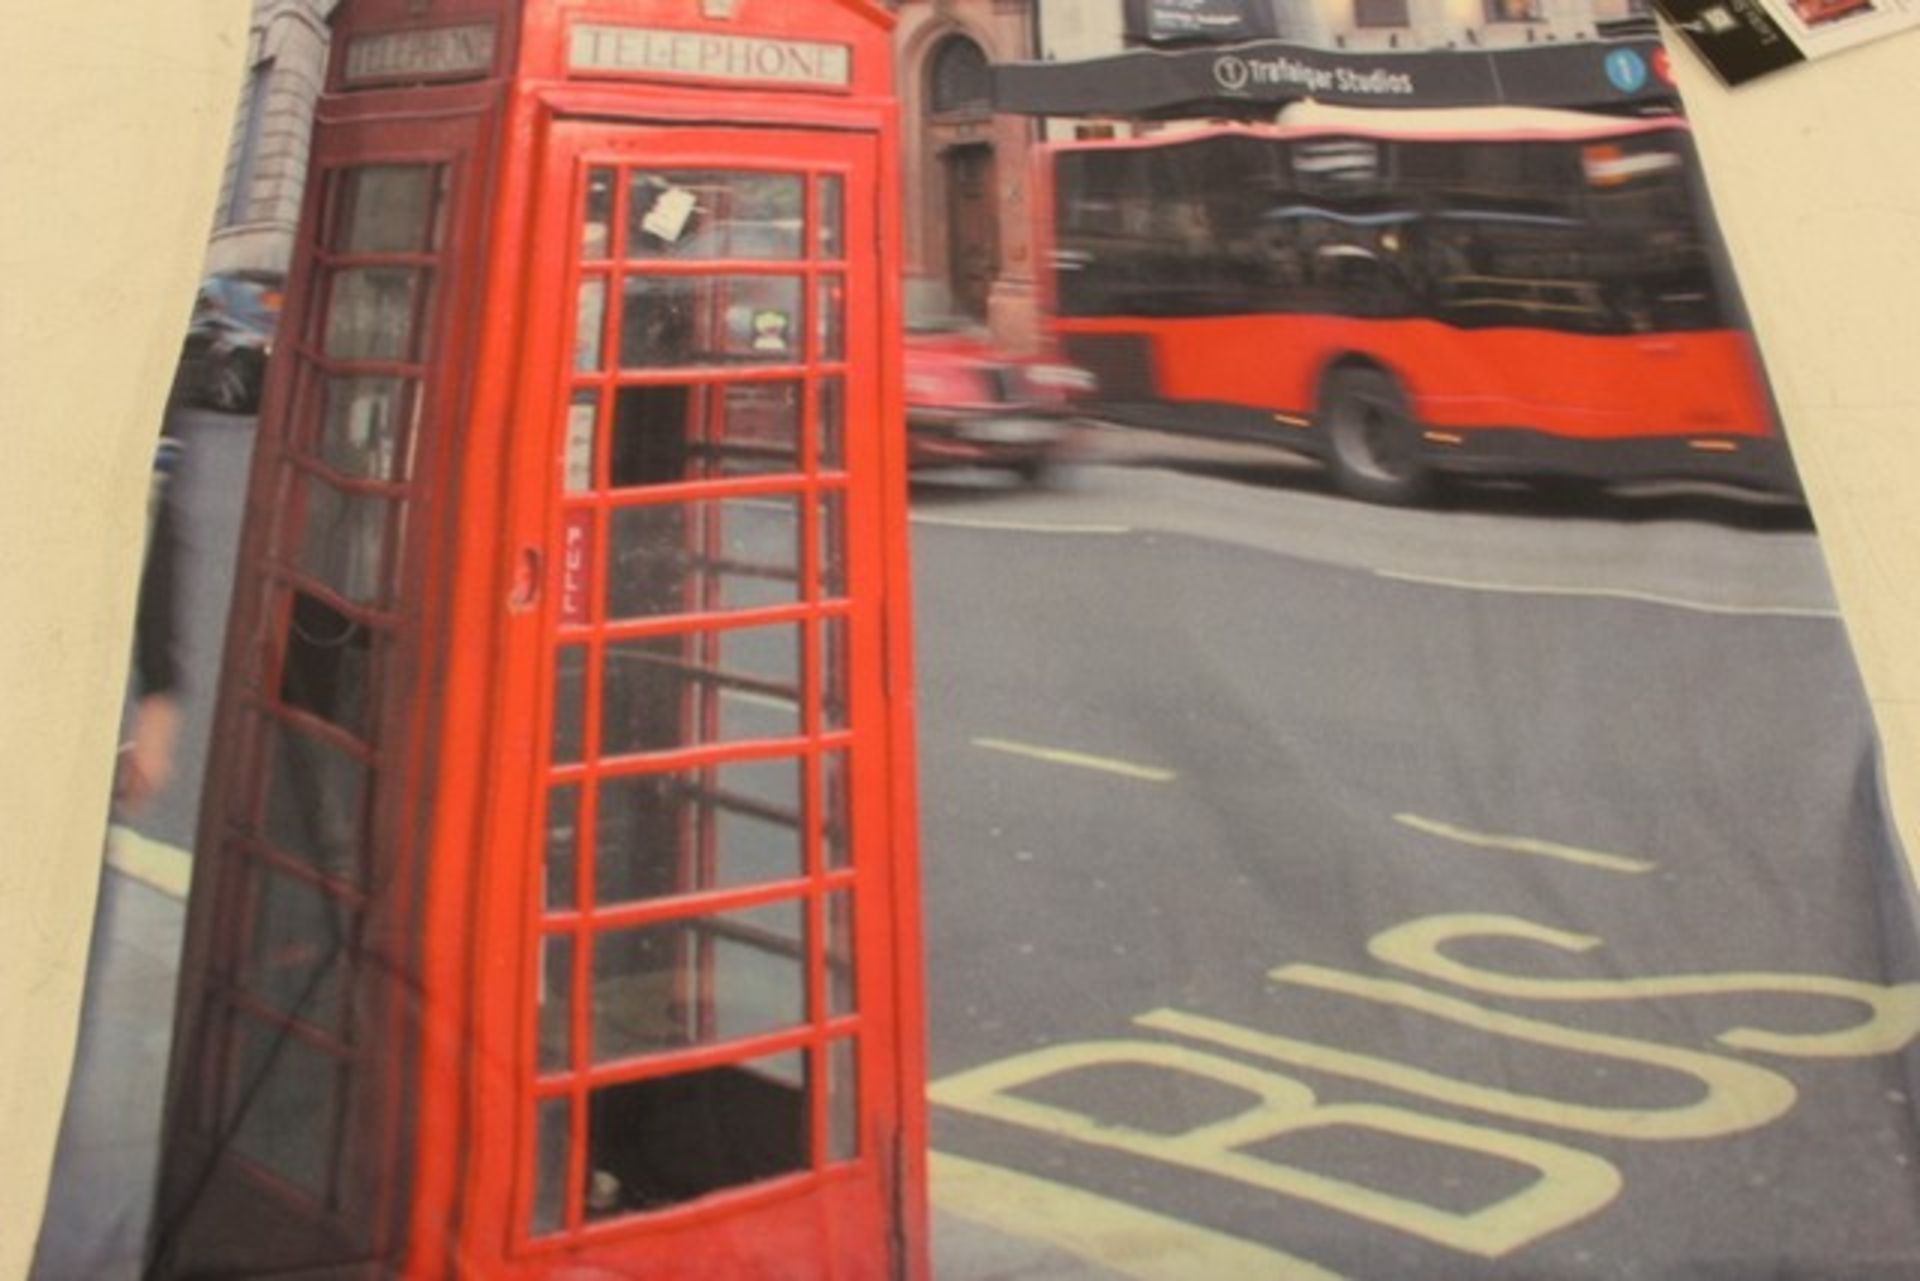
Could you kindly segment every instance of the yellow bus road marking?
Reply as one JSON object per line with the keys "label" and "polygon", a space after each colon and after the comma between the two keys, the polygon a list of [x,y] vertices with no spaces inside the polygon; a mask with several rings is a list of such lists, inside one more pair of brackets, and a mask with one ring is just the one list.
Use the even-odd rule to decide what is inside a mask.
{"label": "yellow bus road marking", "polygon": [[1412,573],[1376,568],[1371,572],[1383,579],[1420,585],[1497,594],[1617,600],[1722,616],[1796,618],[1834,620],[1840,617],[1838,609],[1776,605],[1746,605],[1711,602],[1622,588],[1584,587],[1547,584],[1500,583]]}
{"label": "yellow bus road marking", "polygon": [[1582,866],[1631,875],[1643,874],[1657,869],[1657,863],[1533,838],[1476,832],[1409,813],[1393,815],[1395,821],[1408,828],[1472,847],[1553,859]]}
{"label": "yellow bus road marking", "polygon": [[1193,1281],[1197,1278],[1257,1278],[1261,1281],[1340,1281],[1338,1274],[1298,1257],[1090,1192],[938,1151],[929,1154],[933,1202],[938,1209],[990,1228],[1057,1248],[1124,1276],[1147,1281]]}
{"label": "yellow bus road marking", "polygon": [[[1483,1258],[1499,1258],[1602,1211],[1615,1199],[1623,1185],[1618,1169],[1601,1156],[1512,1130],[1467,1123],[1393,1105],[1322,1100],[1310,1085],[1293,1076],[1183,1045],[1130,1039],[1053,1044],[947,1076],[929,1086],[926,1097],[935,1105],[1085,1147],[1107,1149],[1270,1193]],[[1421,1147],[1492,1158],[1532,1172],[1534,1177],[1517,1187],[1505,1178],[1486,1190],[1480,1205],[1454,1207],[1292,1163],[1261,1148],[1292,1134],[1349,1132],[1377,1135]],[[1177,1133],[1141,1128],[1062,1102],[1041,1102],[1030,1087],[1088,1069],[1120,1066],[1170,1074],[1172,1080],[1211,1080],[1231,1088],[1247,1102],[1238,1113],[1208,1119]]]}
{"label": "yellow bus road marking", "polygon": [[142,835],[125,826],[115,824],[109,827],[107,843],[107,862],[110,867],[169,896],[183,899],[187,896],[191,875],[191,857],[186,851]]}
{"label": "yellow bus road marking", "polygon": [[910,517],[912,523],[938,527],[1009,532],[1079,535],[1121,535],[1133,532],[1133,527],[1126,525],[1092,523],[1088,524],[1033,522],[935,516],[916,513]]}
{"label": "yellow bus road marking", "polygon": [[1042,761],[1109,773],[1142,781],[1161,783],[1169,782],[1179,777],[1174,771],[1062,749],[1050,748],[995,738],[976,738],[971,741],[974,746]]}

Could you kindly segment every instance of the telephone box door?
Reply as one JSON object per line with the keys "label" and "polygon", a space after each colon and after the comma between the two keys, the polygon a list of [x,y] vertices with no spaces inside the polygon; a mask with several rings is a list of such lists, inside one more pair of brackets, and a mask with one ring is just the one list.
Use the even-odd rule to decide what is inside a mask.
{"label": "telephone box door", "polygon": [[907,1275],[902,1178],[919,1016],[895,968],[918,948],[890,858],[902,842],[893,790],[911,781],[885,678],[889,585],[905,581],[888,556],[891,449],[883,442],[877,138],[872,133],[557,122],[542,162],[521,422],[514,470],[527,552],[517,563],[543,590],[511,625],[510,663],[541,717],[535,770],[507,743],[496,760],[501,787],[536,855],[508,904],[526,941],[520,984],[484,994],[488,1016],[518,1067],[511,1093],[484,1115],[516,1118],[497,1148],[515,1165],[507,1247],[530,1274],[583,1245],[639,1275]]}

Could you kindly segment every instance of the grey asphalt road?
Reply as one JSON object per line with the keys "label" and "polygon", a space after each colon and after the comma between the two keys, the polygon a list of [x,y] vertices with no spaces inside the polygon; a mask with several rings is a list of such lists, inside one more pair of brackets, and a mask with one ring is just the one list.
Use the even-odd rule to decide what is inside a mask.
{"label": "grey asphalt road", "polygon": [[[945,1259],[999,1259],[985,1275],[1187,1277],[1907,1277],[1920,1274],[1920,1070],[1908,1047],[1920,990],[1893,994],[1876,1017],[1833,980],[1915,976],[1900,887],[1889,883],[1865,709],[1813,536],[1791,512],[1723,495],[1651,491],[1574,512],[1514,490],[1489,489],[1442,511],[1387,511],[1331,497],[1313,468],[1245,449],[1103,433],[1054,489],[1034,492],[969,475],[916,486],[914,538],[936,1160]],[[194,415],[186,476],[189,681],[210,690],[252,436],[250,419]],[[180,785],[137,828],[188,847],[209,706],[190,697]],[[1452,933],[1436,950],[1472,971],[1390,949]],[[1778,1033],[1769,1050],[1724,1040],[1736,1028]]]}
{"label": "grey asphalt road", "polygon": [[178,848],[191,849],[213,710],[213,693],[231,593],[234,561],[255,434],[255,419],[249,416],[190,410],[181,419],[186,452],[173,492],[176,508],[181,601],[176,641],[186,685],[182,695],[183,719],[175,761],[176,783],[155,799],[150,810],[135,817],[130,825],[143,834]]}
{"label": "grey asphalt road", "polygon": [[[1859,1021],[1860,1009],[1800,977],[1916,975],[1875,791],[1870,724],[1812,536],[1792,516],[1731,499],[1654,493],[1576,513],[1498,492],[1449,512],[1383,511],[1326,496],[1309,472],[1256,458],[1157,452],[1127,440],[1128,467],[1079,468],[1056,493],[1027,493],[971,476],[919,486],[914,537],[936,1148],[1096,1194],[1120,1222],[1135,1208],[1280,1251],[1263,1273],[1310,1265],[1349,1277],[1904,1277],[1920,1275],[1920,1192],[1910,1015],[1892,1019],[1889,1044],[1815,1054],[1739,1052],[1720,1039],[1732,1027],[1825,1031]],[[1419,973],[1369,952],[1371,939],[1422,925],[1459,936],[1444,955],[1497,974],[1561,987],[1477,992],[1433,965]]]}

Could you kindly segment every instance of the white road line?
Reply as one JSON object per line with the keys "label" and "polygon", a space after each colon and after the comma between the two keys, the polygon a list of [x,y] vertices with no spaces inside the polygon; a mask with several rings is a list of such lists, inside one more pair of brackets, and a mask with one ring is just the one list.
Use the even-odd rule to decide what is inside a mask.
{"label": "white road line", "polygon": [[725,700],[783,712],[798,713],[798,704],[796,700],[751,690],[723,689],[720,696]]}
{"label": "white road line", "polygon": [[1583,866],[1630,875],[1642,874],[1655,870],[1658,865],[1652,862],[1533,838],[1475,832],[1409,813],[1393,815],[1395,821],[1414,830],[1476,848],[1548,858]]}
{"label": "white road line", "polygon": [[933,1204],[937,1209],[1002,1232],[1057,1248],[1136,1281],[1192,1281],[1196,1278],[1258,1278],[1262,1281],[1340,1281],[1339,1275],[1296,1256],[1087,1191],[1007,1169],[936,1151],[929,1154]]}
{"label": "white road line", "polygon": [[111,825],[107,835],[107,864],[116,870],[172,897],[184,899],[187,895],[191,876],[191,857],[186,851],[144,836],[122,825]]}
{"label": "white road line", "polygon": [[973,746],[1052,763],[1105,772],[1142,781],[1162,783],[1171,781],[1178,777],[1175,771],[1062,749],[1050,748],[995,738],[976,738],[972,740]]}
{"label": "white road line", "polygon": [[1838,619],[1840,615],[1837,609],[1778,605],[1744,605],[1716,603],[1631,589],[1489,582],[1420,574],[1376,568],[1371,571],[1375,576],[1394,581],[1486,593],[1618,600],[1717,615],[1736,616],[1825,619]]}
{"label": "white road line", "polygon": [[1073,535],[1121,535],[1131,533],[1134,527],[1114,524],[1068,524],[934,516],[916,513],[910,517],[912,523],[939,527],[1012,532]]}

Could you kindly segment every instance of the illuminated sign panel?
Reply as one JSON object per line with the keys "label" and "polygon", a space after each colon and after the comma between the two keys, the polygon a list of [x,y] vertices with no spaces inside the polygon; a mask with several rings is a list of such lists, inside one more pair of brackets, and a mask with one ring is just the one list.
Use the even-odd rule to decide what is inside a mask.
{"label": "illuminated sign panel", "polygon": [[845,45],[766,37],[709,33],[648,27],[583,24],[573,27],[567,65],[572,72],[658,75],[723,83],[753,83],[845,90],[852,81],[852,50]]}

